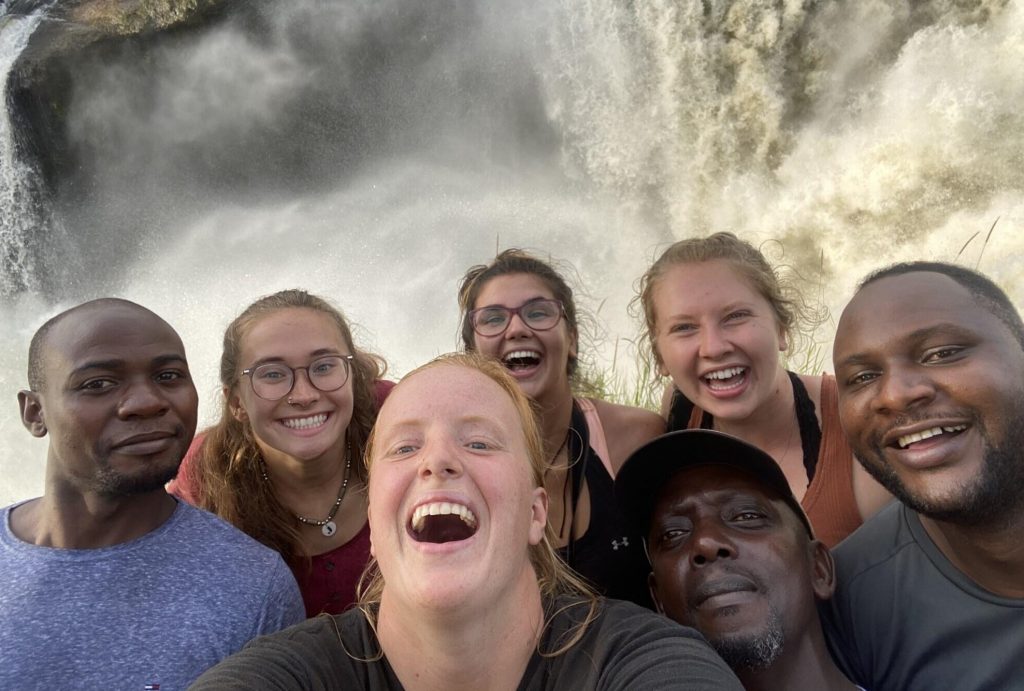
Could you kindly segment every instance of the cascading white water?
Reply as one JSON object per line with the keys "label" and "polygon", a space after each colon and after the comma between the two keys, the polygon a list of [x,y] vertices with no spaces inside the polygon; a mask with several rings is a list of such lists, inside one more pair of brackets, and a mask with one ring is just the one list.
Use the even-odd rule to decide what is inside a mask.
{"label": "cascading white water", "polygon": [[[7,296],[33,287],[33,262],[28,250],[31,232],[35,229],[38,221],[29,185],[32,171],[17,155],[14,128],[6,105],[0,112],[0,296]],[[40,10],[28,16],[10,18],[0,15],[0,102],[6,103],[7,83],[11,69],[45,14]]]}
{"label": "cascading white water", "polygon": [[[835,313],[859,276],[884,263],[909,258],[952,259],[975,232],[962,260],[985,270],[1024,305],[1024,11],[1017,2],[721,2],[550,0],[320,2],[295,0],[269,4],[258,36],[242,21],[156,43],[142,60],[130,50],[77,73],[68,121],[70,142],[81,157],[88,198],[58,193],[53,210],[75,242],[53,247],[51,256],[78,263],[57,281],[64,289],[55,301],[28,290],[0,303],[0,394],[9,401],[0,421],[0,504],[40,493],[45,441],[32,440],[16,418],[15,393],[23,385],[28,338],[47,315],[88,297],[111,293],[135,299],[165,316],[185,337],[207,420],[216,413],[218,343],[225,323],[255,296],[299,285],[333,298],[360,327],[359,340],[390,359],[395,375],[456,346],[456,284],[466,267],[492,256],[496,247],[527,246],[572,263],[589,294],[584,300],[608,334],[595,359],[607,365],[619,337],[633,337],[637,326],[625,311],[635,281],[661,246],[677,238],[727,228],[764,245],[775,258],[800,270]],[[983,253],[982,240],[997,217],[999,222]]]}

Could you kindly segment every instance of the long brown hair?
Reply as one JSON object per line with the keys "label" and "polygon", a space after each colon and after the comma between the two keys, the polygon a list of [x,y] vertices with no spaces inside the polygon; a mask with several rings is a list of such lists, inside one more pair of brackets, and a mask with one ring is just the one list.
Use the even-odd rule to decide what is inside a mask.
{"label": "long brown hair", "polygon": [[347,322],[339,310],[325,300],[302,290],[293,289],[278,292],[258,299],[233,320],[225,331],[220,369],[220,380],[225,392],[220,421],[206,430],[195,468],[198,506],[217,514],[251,536],[282,554],[287,559],[306,557],[300,536],[300,524],[294,514],[280,503],[271,486],[263,477],[263,459],[250,425],[235,418],[229,406],[230,393],[240,383],[242,342],[253,325],[261,319],[280,310],[298,308],[311,310],[327,315],[334,322],[353,357],[351,371],[353,395],[353,411],[347,434],[357,477],[365,481],[365,470],[360,462],[376,417],[377,407],[374,394],[374,383],[382,376],[386,366],[382,358],[356,348]]}
{"label": "long brown hair", "polygon": [[[525,439],[533,487],[543,487],[543,474],[548,467],[535,405],[522,391],[518,384],[498,361],[474,353],[452,353],[439,357],[407,374],[396,387],[423,371],[443,366],[462,367],[480,372],[496,383],[510,398],[518,414]],[[560,654],[577,642],[596,615],[598,603],[597,596],[560,558],[554,548],[555,534],[549,522],[540,543],[528,547],[530,561],[536,574],[541,595],[544,600],[549,601],[558,595],[569,594],[580,596],[580,604],[590,607],[579,626],[571,629],[556,644],[556,650],[541,652],[550,655]],[[386,581],[372,557],[364,572],[357,590],[357,603],[372,627],[376,628],[376,615]],[[368,443],[365,459],[368,474],[372,474],[375,429]]]}

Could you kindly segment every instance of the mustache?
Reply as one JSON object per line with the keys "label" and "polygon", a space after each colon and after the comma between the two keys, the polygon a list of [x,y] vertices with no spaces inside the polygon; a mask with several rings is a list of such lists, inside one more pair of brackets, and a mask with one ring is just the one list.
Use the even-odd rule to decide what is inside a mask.
{"label": "mustache", "polygon": [[750,591],[751,592],[764,590],[759,580],[752,575],[731,570],[727,572],[721,572],[707,576],[691,590],[688,600],[692,607],[697,607],[707,600],[715,596],[732,592]]}

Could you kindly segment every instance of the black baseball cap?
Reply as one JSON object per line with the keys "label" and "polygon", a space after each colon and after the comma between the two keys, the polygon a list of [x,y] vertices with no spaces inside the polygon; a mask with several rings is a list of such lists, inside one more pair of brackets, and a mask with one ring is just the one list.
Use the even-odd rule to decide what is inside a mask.
{"label": "black baseball cap", "polygon": [[802,522],[813,540],[814,534],[810,522],[800,504],[796,499],[782,470],[770,455],[758,448],[733,436],[712,430],[690,429],[667,433],[652,440],[632,453],[621,468],[615,480],[615,494],[621,512],[633,531],[646,539],[654,507],[662,488],[680,471],[696,466],[717,465],[734,467],[754,476],[786,502]]}

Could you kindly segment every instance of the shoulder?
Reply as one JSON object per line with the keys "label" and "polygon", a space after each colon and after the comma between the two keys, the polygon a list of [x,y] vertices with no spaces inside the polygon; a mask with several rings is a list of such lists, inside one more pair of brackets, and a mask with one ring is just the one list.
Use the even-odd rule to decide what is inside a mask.
{"label": "shoulder", "polygon": [[378,656],[376,641],[361,611],[352,610],[342,615],[321,615],[276,633],[254,639],[241,651],[229,657],[205,673],[191,689],[305,688],[363,688],[361,681],[368,670],[359,668],[382,663],[369,661]]}
{"label": "shoulder", "polygon": [[214,558],[216,563],[226,564],[233,563],[240,569],[261,565],[265,567],[283,563],[279,554],[274,550],[262,544],[212,513],[195,507],[181,500],[163,537],[163,542],[177,544],[196,559]]}
{"label": "shoulder", "polygon": [[666,432],[665,420],[655,413],[644,409],[612,403],[598,399],[590,399],[604,428],[610,455],[609,460],[616,472],[630,454],[643,444]]}
{"label": "shoulder", "polygon": [[[632,603],[608,599],[600,601],[596,617],[590,624],[579,642],[565,653],[565,673],[582,673],[577,667],[585,661],[598,667],[599,688],[690,689],[742,689],[737,679],[698,632]],[[553,624],[553,629],[565,628],[565,621],[577,622],[587,611],[587,602],[561,598],[555,604],[565,608],[561,625]]]}

